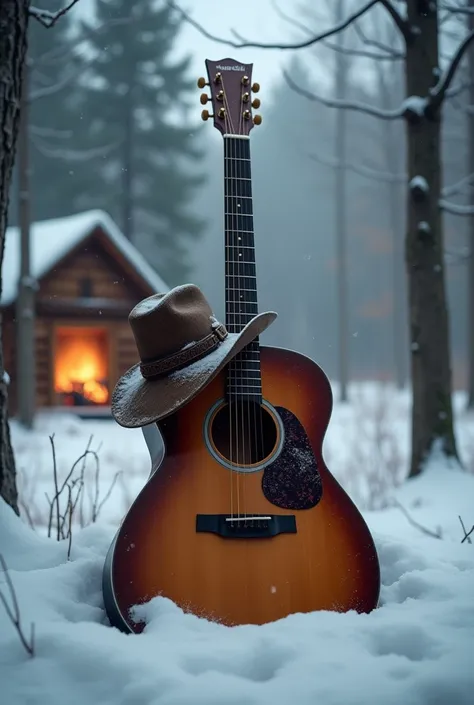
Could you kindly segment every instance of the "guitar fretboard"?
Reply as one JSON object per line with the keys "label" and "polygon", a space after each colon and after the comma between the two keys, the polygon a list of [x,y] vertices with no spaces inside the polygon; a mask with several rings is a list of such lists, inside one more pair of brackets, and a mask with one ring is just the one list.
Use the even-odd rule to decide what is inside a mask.
{"label": "guitar fretboard", "polygon": [[[244,327],[258,312],[256,270],[253,219],[250,144],[248,138],[225,136],[224,141],[225,246],[225,279],[226,325],[230,333],[240,332]],[[262,397],[261,382],[259,341],[255,339],[229,363],[227,379],[227,393],[230,398],[261,402]]]}

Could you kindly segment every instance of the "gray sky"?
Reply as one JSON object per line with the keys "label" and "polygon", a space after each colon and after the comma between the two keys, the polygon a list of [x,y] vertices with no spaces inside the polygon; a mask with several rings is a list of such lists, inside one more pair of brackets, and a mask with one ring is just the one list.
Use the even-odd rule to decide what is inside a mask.
{"label": "gray sky", "polygon": [[[210,0],[186,0],[185,9],[210,32],[217,35],[231,37],[231,30],[234,29],[250,40],[265,42],[278,40],[289,41],[289,30],[275,14],[269,0],[239,0],[233,3]],[[245,63],[254,63],[253,78],[262,84],[262,89],[268,89],[271,83],[281,72],[281,65],[290,59],[291,52],[261,50],[253,48],[239,49],[218,44],[207,39],[191,26],[187,25],[184,29],[180,38],[180,45],[192,51],[195,58],[196,73],[197,77],[203,73],[205,59],[235,58]],[[280,5],[285,11],[289,12],[300,4],[299,0],[280,0]]]}
{"label": "gray sky", "polygon": [[[182,7],[210,32],[217,35],[230,37],[233,28],[249,39],[262,42],[277,41],[290,42],[297,36],[297,30],[290,27],[276,16],[270,0],[239,0],[233,3],[216,0],[177,0]],[[280,75],[282,65],[290,60],[292,52],[287,52],[253,49],[236,49],[208,40],[192,27],[186,23],[177,41],[176,46],[179,55],[190,53],[194,59],[192,71],[197,78],[205,73],[204,59],[217,60],[230,57],[246,63],[254,63],[253,79],[262,84],[262,91],[268,91],[272,82]],[[81,0],[72,12],[86,16],[91,16],[94,0]],[[296,14],[297,9],[301,4],[301,0],[279,0],[279,7],[288,14]]]}

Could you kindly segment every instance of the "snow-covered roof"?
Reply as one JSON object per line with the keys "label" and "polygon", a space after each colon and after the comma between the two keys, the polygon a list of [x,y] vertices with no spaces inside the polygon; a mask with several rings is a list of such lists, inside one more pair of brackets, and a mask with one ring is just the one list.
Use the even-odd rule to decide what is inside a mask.
{"label": "snow-covered roof", "polygon": [[[31,274],[35,279],[39,279],[49,272],[54,266],[96,228],[100,227],[102,231],[149,285],[158,293],[168,291],[169,287],[147,262],[145,258],[123,234],[109,215],[101,210],[92,210],[62,218],[43,221],[31,224]],[[0,301],[1,306],[9,305],[16,299],[20,269],[20,230],[16,227],[8,227],[6,233],[5,248],[2,269],[2,293]]]}

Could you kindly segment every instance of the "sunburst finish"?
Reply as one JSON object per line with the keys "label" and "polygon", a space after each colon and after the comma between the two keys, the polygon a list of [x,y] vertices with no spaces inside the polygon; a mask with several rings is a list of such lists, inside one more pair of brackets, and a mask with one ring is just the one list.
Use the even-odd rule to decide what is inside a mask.
{"label": "sunburst finish", "polygon": [[[234,357],[227,366],[197,397],[158,425],[165,441],[166,455],[130,509],[110,549],[104,569],[103,590],[107,612],[112,623],[125,631],[141,632],[144,623],[134,621],[131,608],[159,595],[169,598],[186,611],[230,625],[267,623],[297,612],[324,610],[368,612],[377,606],[380,583],[379,565],[373,539],[359,511],[326,467],[321,450],[332,407],[331,387],[322,369],[307,357],[287,350],[262,347],[256,338]],[[249,139],[250,129],[262,121],[253,117],[251,95],[260,89],[252,80],[252,65],[228,59],[206,62],[208,81],[199,78],[198,87],[208,86],[210,94],[202,97],[203,105],[212,100],[214,124],[224,138],[225,323],[229,333],[239,333],[258,311]],[[237,410],[242,421],[240,429],[223,412],[209,428],[209,421],[223,399]],[[270,413],[260,416],[262,402]],[[276,424],[270,419],[275,410],[279,416]]]}
{"label": "sunburst finish", "polygon": [[[317,462],[322,484],[322,498],[313,508],[298,511],[280,509],[266,499],[262,491],[263,470],[244,474],[232,472],[214,458],[206,445],[203,430],[208,411],[225,394],[225,374],[221,374],[192,402],[159,425],[165,441],[166,456],[127,514],[109,554],[104,577],[104,593],[111,622],[124,630],[141,631],[143,624],[134,622],[129,613],[130,608],[157,595],[168,597],[184,609],[228,625],[251,623],[260,624],[281,618],[291,613],[325,610],[368,612],[377,606],[380,581],[378,558],[371,535],[359,511],[326,467],[322,454],[322,443],[331,413],[332,397],[329,383],[323,372],[313,361],[295,352],[275,348],[261,347],[262,395],[275,407],[283,407],[294,413],[304,428]],[[196,532],[196,514],[230,513],[291,514],[296,517],[297,533],[260,539],[227,539],[213,534]]]}

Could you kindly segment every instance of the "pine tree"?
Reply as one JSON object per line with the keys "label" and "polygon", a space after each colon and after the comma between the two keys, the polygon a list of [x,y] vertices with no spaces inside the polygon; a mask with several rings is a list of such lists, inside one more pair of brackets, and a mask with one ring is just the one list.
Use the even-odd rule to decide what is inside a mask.
{"label": "pine tree", "polygon": [[91,147],[100,147],[107,144],[115,145],[110,153],[100,160],[98,168],[103,180],[102,205],[118,223],[124,233],[156,263],[167,282],[173,284],[182,281],[188,270],[186,239],[200,236],[204,223],[187,210],[196,189],[203,182],[197,167],[202,155],[195,145],[198,130],[187,123],[187,94],[195,91],[195,83],[188,78],[189,57],[173,63],[169,57],[182,22],[168,5],[157,8],[154,0],[97,0],[94,24],[83,24],[83,34],[90,44],[95,57],[92,67],[94,80],[87,80],[89,90],[84,112],[89,120]]}
{"label": "pine tree", "polygon": [[[78,37],[74,34],[71,21],[66,14],[62,20],[49,29],[38,22],[30,22],[28,30],[28,92],[30,100],[29,123],[29,157],[31,216],[33,221],[68,215],[81,209],[81,196],[84,188],[94,188],[90,181],[87,166],[89,155],[87,148],[79,149],[80,136],[86,129],[79,106],[81,102],[81,87],[78,81],[84,62],[83,50]],[[9,216],[10,225],[18,221],[18,206],[17,183],[14,178]],[[42,10],[57,11],[57,0],[42,0]],[[86,142],[85,133],[81,141]]]}

